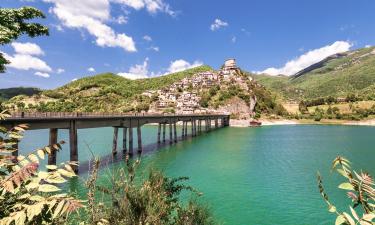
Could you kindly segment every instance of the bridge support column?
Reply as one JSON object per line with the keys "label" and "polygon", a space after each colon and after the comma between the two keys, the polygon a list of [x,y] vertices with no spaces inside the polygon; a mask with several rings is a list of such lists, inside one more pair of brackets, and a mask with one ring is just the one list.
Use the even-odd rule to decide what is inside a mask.
{"label": "bridge support column", "polygon": [[197,136],[197,122],[194,118],[193,122],[193,126],[194,136]]}
{"label": "bridge support column", "polygon": [[129,155],[133,155],[133,128],[131,127],[129,127],[129,146],[128,153]]}
{"label": "bridge support column", "polygon": [[137,130],[138,146],[138,153],[141,153],[142,151],[142,141],[141,126],[139,125],[137,126]]}
{"label": "bridge support column", "polygon": [[161,123],[159,123],[158,126],[157,141],[158,144],[162,143],[161,142],[161,137],[160,139],[161,133]]}
{"label": "bridge support column", "polygon": [[54,128],[51,128],[49,131],[49,145],[51,148],[51,152],[48,156],[48,165],[56,165],[56,152],[57,150],[52,146],[56,144],[57,144],[58,133],[58,129]]}
{"label": "bridge support column", "polygon": [[[76,125],[76,121],[70,121],[69,135],[70,145],[70,161],[78,162],[78,138]],[[78,172],[78,168],[77,166],[73,166],[73,170],[76,172]]]}
{"label": "bridge support column", "polygon": [[114,127],[113,140],[112,154],[114,155],[117,154],[117,147],[118,131],[118,127]]}
{"label": "bridge support column", "polygon": [[188,121],[185,121],[185,139],[188,135],[187,130],[187,125]]}
{"label": "bridge support column", "polygon": [[166,140],[166,123],[163,123],[163,142],[167,141]]}
{"label": "bridge support column", "polygon": [[186,122],[182,121],[182,128],[181,135],[182,139],[184,136],[184,131],[185,123]]}
{"label": "bridge support column", "polygon": [[173,123],[174,133],[174,141],[176,144],[178,140],[177,137],[177,133],[176,122]]}
{"label": "bridge support column", "polygon": [[172,144],[173,142],[172,126],[172,123],[170,120],[169,125],[169,143]]}
{"label": "bridge support column", "polygon": [[216,130],[219,126],[218,123],[218,119],[215,119],[215,128]]}
{"label": "bridge support column", "polygon": [[125,126],[123,129],[123,153],[126,153],[127,151],[127,129]]}
{"label": "bridge support column", "polygon": [[202,122],[201,120],[198,120],[198,133],[200,134],[202,130],[201,131],[202,126],[201,128]]}

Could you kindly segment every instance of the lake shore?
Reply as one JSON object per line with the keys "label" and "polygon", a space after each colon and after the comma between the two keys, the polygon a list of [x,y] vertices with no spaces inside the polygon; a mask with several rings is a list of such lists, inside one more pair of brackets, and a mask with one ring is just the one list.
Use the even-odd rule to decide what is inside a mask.
{"label": "lake shore", "polygon": [[[277,119],[259,119],[261,120],[258,120],[262,122],[262,126],[267,126],[288,125],[339,125],[360,126],[375,126],[375,119],[366,120],[358,121],[343,120],[339,120],[331,119],[333,120],[325,119],[324,119],[320,121],[309,120],[305,119],[299,120]],[[233,127],[248,127],[249,125],[249,120],[239,120],[231,119],[230,122],[230,126]]]}

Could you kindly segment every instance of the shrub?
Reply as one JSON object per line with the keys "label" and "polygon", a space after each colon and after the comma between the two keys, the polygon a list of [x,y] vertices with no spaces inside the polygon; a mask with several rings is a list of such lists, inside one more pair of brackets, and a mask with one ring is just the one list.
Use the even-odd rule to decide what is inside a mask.
{"label": "shrub", "polygon": [[359,224],[364,225],[369,225],[374,224],[375,212],[375,194],[374,189],[375,187],[373,179],[368,173],[364,172],[357,173],[357,172],[351,169],[351,163],[344,157],[339,156],[332,162],[332,171],[335,171],[344,178],[345,182],[342,183],[338,186],[339,188],[347,191],[347,196],[351,200],[352,204],[349,208],[351,212],[342,212],[338,210],[334,204],[330,201],[328,196],[324,189],[321,175],[318,173],[317,177],[318,183],[319,191],[323,198],[326,203],[327,203],[329,212],[330,212],[336,215],[336,220],[335,224],[338,225],[344,224],[351,225]]}
{"label": "shrub", "polygon": [[[22,139],[22,134],[27,127],[26,125],[19,125],[9,130],[0,127],[0,198],[0,224],[61,224],[65,222],[68,215],[76,211],[83,206],[82,202],[67,194],[62,192],[56,185],[66,182],[66,178],[75,176],[70,164],[62,164],[58,167],[54,165],[47,165],[48,172],[42,170],[38,171],[39,165],[39,160],[54,151],[60,151],[62,143],[40,149],[33,152],[26,156],[19,155],[18,157],[12,155],[12,153],[19,150],[14,146]],[[0,115],[0,119],[4,119],[8,115],[3,112]]]}

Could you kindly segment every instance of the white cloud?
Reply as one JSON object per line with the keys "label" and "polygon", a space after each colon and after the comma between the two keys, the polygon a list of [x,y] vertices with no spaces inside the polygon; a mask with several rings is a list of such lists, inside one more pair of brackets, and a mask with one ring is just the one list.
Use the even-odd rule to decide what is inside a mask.
{"label": "white cloud", "polygon": [[371,48],[373,46],[369,45],[365,45],[365,48]]}
{"label": "white cloud", "polygon": [[44,53],[40,47],[36,44],[28,42],[24,43],[15,42],[11,44],[14,49],[16,53],[24,55],[44,55]]}
{"label": "white cloud", "polygon": [[61,68],[58,68],[56,71],[57,74],[60,74],[65,72],[65,70]]}
{"label": "white cloud", "polygon": [[161,0],[110,0],[113,2],[119,3],[132,8],[136,10],[139,10],[144,8],[150,13],[154,14],[158,12],[163,12],[168,14],[171,16],[176,16],[177,13],[171,9],[170,5],[166,3]]}
{"label": "white cloud", "polygon": [[41,72],[37,71],[39,72],[36,72],[33,74],[41,77],[48,78],[51,76],[47,73]]}
{"label": "white cloud", "polygon": [[75,78],[71,80],[73,82],[79,79],[77,78]]}
{"label": "white cloud", "polygon": [[122,16],[117,17],[115,21],[117,22],[115,23],[122,24],[126,24],[128,22],[128,18],[124,16],[120,15]]}
{"label": "white cloud", "polygon": [[210,29],[213,31],[217,30],[223,27],[225,27],[229,25],[228,23],[219,19],[215,19],[214,23],[212,25],[211,23]]}
{"label": "white cloud", "polygon": [[138,64],[131,67],[130,66],[129,72],[122,72],[117,74],[119,75],[132,80],[139,79],[147,78],[149,77],[148,74],[149,73],[148,68],[148,63],[149,59],[147,57],[142,64]]}
{"label": "white cloud", "polygon": [[142,38],[145,40],[149,42],[153,41],[152,40],[152,38],[148,35],[146,35]]}
{"label": "white cloud", "polygon": [[95,72],[96,71],[95,68],[91,67],[86,70],[89,72]]}
{"label": "white cloud", "polygon": [[159,52],[160,48],[159,50],[159,47],[155,46],[152,46],[148,49],[155,51],[155,52]]}
{"label": "white cloud", "polygon": [[231,40],[232,43],[236,43],[237,39],[236,36],[233,36]]}
{"label": "white cloud", "polygon": [[281,74],[286,75],[293,75],[298,72],[334,54],[348,51],[353,45],[352,43],[345,41],[337,41],[330,45],[325,46],[319,49],[311,50],[295,59],[287,62],[283,67],[279,68],[269,68],[263,71],[255,72],[259,74],[263,73],[271,75],[277,75]]}
{"label": "white cloud", "polygon": [[103,47],[119,47],[129,52],[135,52],[136,50],[135,44],[132,38],[123,33],[117,34],[112,28],[105,24],[110,18],[110,6],[108,0],[79,0],[81,1],[73,0],[44,0],[45,2],[49,2],[54,4],[51,10],[65,26],[69,28],[85,29],[92,35],[96,37],[96,45]]}
{"label": "white cloud", "polygon": [[12,56],[5,53],[3,53],[4,57],[9,61],[12,62],[8,65],[8,67],[20,70],[36,70],[46,72],[51,72],[52,70],[50,66],[48,66],[46,62],[36,57],[29,55],[15,54]]}
{"label": "white cloud", "polygon": [[201,66],[203,63],[199,61],[195,61],[194,63],[190,63],[182,59],[180,59],[171,62],[169,67],[167,71],[167,73],[173,73],[182,71],[188,69],[193,68],[199,66]]}

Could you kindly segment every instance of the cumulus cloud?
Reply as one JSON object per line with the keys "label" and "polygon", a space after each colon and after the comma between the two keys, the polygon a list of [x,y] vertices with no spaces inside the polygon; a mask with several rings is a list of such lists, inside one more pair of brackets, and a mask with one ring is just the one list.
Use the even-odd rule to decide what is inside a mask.
{"label": "cumulus cloud", "polygon": [[189,63],[189,62],[182,59],[180,59],[171,62],[169,67],[167,71],[167,73],[173,73],[182,71],[188,69],[193,68],[199,66],[201,66],[203,63],[199,61],[196,61],[192,63]]}
{"label": "cumulus cloud", "polygon": [[126,24],[128,22],[128,18],[122,15],[118,17],[117,17],[115,21],[117,22],[115,23],[122,24]]}
{"label": "cumulus cloud", "polygon": [[135,44],[132,38],[123,33],[116,33],[112,28],[104,23],[110,20],[110,5],[108,0],[82,0],[78,1],[74,0],[43,0],[46,2],[53,3],[54,5],[51,10],[63,24],[65,26],[69,28],[85,29],[85,30],[96,38],[96,45],[103,47],[119,47],[129,52],[135,52],[136,50]]}
{"label": "cumulus cloud", "polygon": [[131,67],[130,68],[128,72],[122,72],[117,74],[128,79],[134,80],[137,79],[141,79],[150,77],[148,75],[149,71],[148,70],[148,63],[149,59],[147,57],[142,64],[138,64]]}
{"label": "cumulus cloud", "polygon": [[277,75],[281,74],[290,76],[324,59],[331,55],[348,51],[352,47],[352,43],[345,41],[337,41],[332,44],[322,47],[322,48],[311,50],[295,59],[288,61],[283,67],[279,68],[269,68],[263,71],[255,72],[259,74],[263,73],[271,75]]}
{"label": "cumulus cloud", "polygon": [[118,33],[106,23],[114,21],[120,24],[125,24],[128,18],[124,16],[120,16],[115,19],[112,18],[110,14],[111,3],[115,3],[125,7],[129,7],[137,10],[144,9],[153,14],[159,12],[163,12],[173,16],[176,14],[163,0],[78,0],[44,0],[42,1],[54,4],[50,9],[50,13],[54,14],[61,22],[65,27],[74,29],[85,30],[90,34],[96,38],[95,43],[101,47],[119,47],[128,52],[136,52],[137,50],[133,38],[124,33]]}
{"label": "cumulus cloud", "polygon": [[152,39],[149,35],[145,35],[144,37],[143,35],[143,39],[149,42],[153,41],[152,40]]}
{"label": "cumulus cloud", "polygon": [[96,71],[95,68],[91,67],[86,70],[89,72],[95,72]]}
{"label": "cumulus cloud", "polygon": [[44,55],[44,53],[40,47],[36,44],[28,42],[24,43],[15,42],[11,44],[14,49],[16,53],[24,55]]}
{"label": "cumulus cloud", "polygon": [[136,10],[144,9],[144,8],[150,13],[154,14],[158,12],[163,12],[170,15],[171,16],[176,16],[177,13],[171,9],[170,5],[166,3],[161,0],[110,0],[113,2],[119,3],[128,7],[132,8]]}
{"label": "cumulus cloud", "polygon": [[48,78],[51,76],[47,73],[41,72],[37,71],[39,72],[36,72],[33,74],[41,77]]}
{"label": "cumulus cloud", "polygon": [[27,42],[23,43],[15,42],[11,44],[15,52],[15,54],[14,55],[10,55],[6,53],[2,52],[3,56],[10,62],[10,64],[6,66],[8,67],[20,70],[36,70],[40,72],[52,72],[52,70],[50,66],[44,61],[36,56],[40,55],[44,55],[44,53],[42,49],[36,44]]}
{"label": "cumulus cloud", "polygon": [[233,43],[236,43],[237,39],[236,36],[233,36],[231,39],[232,44]]}
{"label": "cumulus cloud", "polygon": [[159,50],[159,47],[155,46],[152,46],[148,49],[155,51],[155,52],[159,52],[160,48]]}
{"label": "cumulus cloud", "polygon": [[57,74],[60,74],[65,72],[65,70],[61,68],[58,68],[56,71]]}
{"label": "cumulus cloud", "polygon": [[220,19],[215,19],[214,23],[212,25],[211,23],[210,29],[213,31],[217,30],[223,27],[225,27],[229,25],[227,22],[223,21]]}

